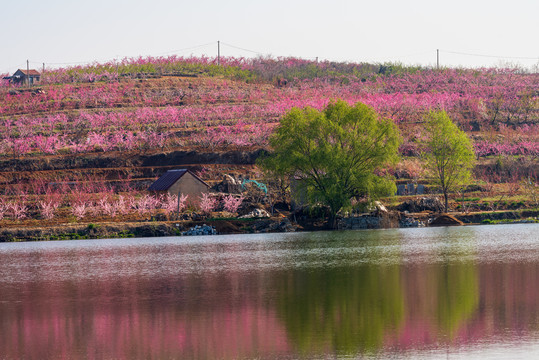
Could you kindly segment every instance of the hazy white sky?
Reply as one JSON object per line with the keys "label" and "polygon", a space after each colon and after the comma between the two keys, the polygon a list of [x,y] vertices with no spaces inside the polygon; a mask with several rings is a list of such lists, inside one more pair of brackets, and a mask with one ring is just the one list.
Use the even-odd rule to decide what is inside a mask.
{"label": "hazy white sky", "polygon": [[[346,0],[278,0],[268,1],[246,0],[83,0],[1,0],[1,28],[0,73],[26,67],[26,58],[31,61],[31,68],[41,68],[44,61],[48,67],[58,67],[80,62],[103,61],[126,57],[201,54],[216,56],[218,39],[222,42],[221,56],[257,56],[256,51],[264,55],[301,57],[356,62],[377,62],[398,61],[408,64],[434,65],[436,61],[436,49],[440,49],[440,64],[444,65],[473,67],[499,65],[504,62],[516,63],[528,67],[539,64],[539,0],[455,0],[451,1],[419,0],[354,1]],[[452,52],[489,56],[471,56]],[[207,44],[195,49],[185,49]]]}

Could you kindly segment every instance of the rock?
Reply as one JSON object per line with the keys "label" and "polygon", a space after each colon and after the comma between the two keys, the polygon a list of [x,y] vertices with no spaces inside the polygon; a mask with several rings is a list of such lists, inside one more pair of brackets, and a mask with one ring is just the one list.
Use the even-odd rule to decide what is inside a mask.
{"label": "rock", "polygon": [[159,213],[152,216],[151,217],[151,221],[164,221],[168,220],[167,215],[160,213]]}
{"label": "rock", "polygon": [[353,230],[366,229],[373,229],[380,228],[380,217],[376,216],[366,215],[361,216],[347,217],[339,220],[337,225],[338,229],[349,229]]}
{"label": "rock", "polygon": [[270,215],[266,210],[257,208],[247,214],[239,217],[239,218],[243,219],[254,218],[268,218],[271,216]]}
{"label": "rock", "polygon": [[430,224],[430,226],[458,226],[463,225],[463,222],[455,218],[454,216],[446,214],[442,214],[434,219]]}
{"label": "rock", "polygon": [[482,186],[476,184],[472,184],[467,186],[466,187],[464,191],[464,192],[468,193],[469,192],[484,192],[485,190],[486,189]]}
{"label": "rock", "polygon": [[260,232],[295,232],[298,227],[292,224],[288,218],[285,218],[281,220],[262,220],[257,222],[253,227],[255,231]]}
{"label": "rock", "polygon": [[197,225],[194,227],[186,231],[181,233],[182,236],[188,236],[209,235],[216,235],[218,234],[215,228],[215,227],[204,224],[204,225],[201,226]]}
{"label": "rock", "polygon": [[377,212],[382,213],[388,213],[388,211],[386,207],[379,201],[375,201],[374,204]]}
{"label": "rock", "polygon": [[439,212],[443,211],[444,207],[443,203],[436,197],[423,197],[419,199],[414,199],[408,200],[397,206],[397,209],[402,212],[407,211],[411,213],[415,213],[425,211]]}
{"label": "rock", "polygon": [[294,232],[296,231],[298,227],[292,224],[290,220],[287,217],[280,222],[279,227],[280,231],[289,232]]}
{"label": "rock", "polygon": [[219,222],[215,222],[215,227],[218,233],[223,234],[231,234],[242,233],[242,231],[239,227],[232,223],[228,221],[217,221]]}
{"label": "rock", "polygon": [[276,202],[273,206],[273,207],[275,210],[284,211],[289,211],[291,210],[290,207],[288,203],[283,201],[279,201],[281,202]]}
{"label": "rock", "polygon": [[202,215],[199,214],[195,212],[194,212],[190,214],[190,217],[192,221],[198,221],[202,220]]}
{"label": "rock", "polygon": [[237,183],[235,179],[231,175],[225,174],[224,178],[224,182],[225,182],[229,184],[236,185]]}
{"label": "rock", "polygon": [[228,174],[225,174],[224,177],[223,181],[215,185],[212,189],[219,192],[226,193],[241,193],[241,179],[237,179],[232,176]]}
{"label": "rock", "polygon": [[211,217],[214,218],[234,218],[235,216],[235,214],[227,211],[222,210],[224,211],[213,212],[211,213]]}
{"label": "rock", "polygon": [[405,217],[399,222],[399,226],[402,228],[421,227],[425,227],[425,223],[417,219],[416,219],[409,217]]}
{"label": "rock", "polygon": [[255,222],[252,227],[255,232],[264,232],[265,230],[266,229],[270,227],[273,222],[271,220],[267,219],[268,220],[263,220]]}
{"label": "rock", "polygon": [[182,213],[179,218],[181,220],[192,220],[192,214],[190,213]]}

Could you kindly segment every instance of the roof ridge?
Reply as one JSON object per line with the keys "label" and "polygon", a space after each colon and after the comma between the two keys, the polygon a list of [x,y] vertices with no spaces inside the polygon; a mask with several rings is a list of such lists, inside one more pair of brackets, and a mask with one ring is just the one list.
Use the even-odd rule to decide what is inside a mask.
{"label": "roof ridge", "polygon": [[188,169],[170,169],[160,176],[149,188],[149,190],[154,191],[165,191],[167,190],[182,177],[185,173],[189,172],[192,176],[210,188],[210,185],[200,178],[198,176]]}

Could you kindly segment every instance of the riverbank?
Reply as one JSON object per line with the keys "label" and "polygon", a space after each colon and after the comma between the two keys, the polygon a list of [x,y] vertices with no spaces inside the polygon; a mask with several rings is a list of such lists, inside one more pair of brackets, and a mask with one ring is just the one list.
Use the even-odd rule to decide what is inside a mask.
{"label": "riverbank", "polygon": [[[38,241],[117,238],[180,236],[190,229],[206,225],[214,228],[218,234],[239,234],[329,230],[326,222],[320,219],[305,219],[294,222],[292,214],[288,217],[281,215],[268,218],[248,219],[213,218],[197,221],[158,221],[136,222],[113,222],[60,224],[52,226],[32,226],[20,227],[14,226],[0,229],[0,242]],[[472,213],[452,213],[449,217],[426,212],[413,214],[394,212],[390,219],[386,216],[365,215],[345,218],[351,223],[364,224],[348,228],[356,230],[361,229],[391,228],[402,227],[435,226],[469,225],[529,222],[538,222],[539,210],[480,212]],[[404,224],[413,224],[416,221],[416,225],[408,226]],[[459,223],[449,220],[456,219]]]}
{"label": "riverbank", "polygon": [[0,242],[36,241],[59,240],[117,238],[149,237],[180,236],[190,229],[206,225],[214,228],[218,234],[242,234],[266,232],[291,232],[302,228],[297,225],[293,225],[289,218],[277,217],[260,219],[210,219],[198,221],[159,221],[137,222],[111,222],[80,224],[63,224],[50,226],[13,227],[0,229]]}

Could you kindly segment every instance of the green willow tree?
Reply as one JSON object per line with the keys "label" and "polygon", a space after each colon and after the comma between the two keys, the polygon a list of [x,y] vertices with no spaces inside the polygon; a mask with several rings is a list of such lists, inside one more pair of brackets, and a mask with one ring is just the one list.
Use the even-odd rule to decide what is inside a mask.
{"label": "green willow tree", "polygon": [[271,173],[284,178],[295,178],[301,193],[305,194],[309,203],[321,203],[328,206],[330,213],[330,225],[335,227],[335,216],[340,209],[349,204],[352,197],[367,196],[373,198],[394,193],[395,185],[390,178],[381,174],[384,167],[398,161],[398,149],[401,139],[397,128],[391,120],[380,117],[373,108],[361,103],[351,106],[341,100],[331,103],[322,111],[307,107],[302,109],[293,108],[281,119],[280,124],[270,139],[270,144],[273,150],[271,154],[262,160],[261,165]]}
{"label": "green willow tree", "polygon": [[445,211],[448,212],[448,195],[459,187],[465,184],[470,180],[475,158],[472,143],[465,133],[456,126],[451,120],[445,111],[431,111],[426,117],[426,139],[425,143],[427,150],[424,155],[428,168],[432,173],[435,180],[440,187],[444,197],[444,201]]}

